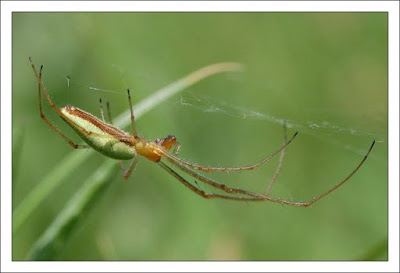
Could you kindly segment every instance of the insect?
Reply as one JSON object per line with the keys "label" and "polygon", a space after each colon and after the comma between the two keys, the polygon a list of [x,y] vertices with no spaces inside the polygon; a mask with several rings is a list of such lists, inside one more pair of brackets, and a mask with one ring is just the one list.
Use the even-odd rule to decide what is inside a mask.
{"label": "insect", "polygon": [[[285,134],[284,144],[274,152],[255,164],[239,167],[205,167],[182,159],[177,156],[180,146],[175,136],[171,135],[164,138],[151,141],[145,139],[137,134],[132,106],[130,91],[127,91],[129,103],[132,129],[132,135],[119,129],[112,125],[109,106],[107,102],[108,117],[110,123],[105,122],[102,104],[100,99],[101,120],[89,113],[70,105],[60,108],[53,104],[42,81],[42,72],[43,66],[37,71],[30,57],[29,59],[35,76],[38,82],[40,116],[46,123],[74,149],[87,148],[91,147],[106,156],[119,160],[124,178],[128,179],[135,167],[138,155],[142,156],[156,163],[185,186],[195,193],[206,199],[216,198],[243,201],[269,201],[286,205],[301,207],[308,207],[337,189],[350,179],[360,168],[366,160],[376,142],[373,141],[368,151],[362,160],[349,175],[333,187],[310,200],[304,202],[287,200],[268,196],[269,187],[264,195],[236,188],[232,188],[204,176],[197,172],[211,172],[218,171],[223,172],[252,170],[262,165],[276,155],[282,152],[297,136],[297,131],[288,141]],[[87,145],[76,144],[55,127],[45,116],[42,109],[42,92],[43,92],[51,108],[84,140]],[[224,194],[208,193],[195,186],[162,161],[165,160],[196,180],[204,183],[225,192]],[[132,160],[129,167],[125,171],[121,160]]]}

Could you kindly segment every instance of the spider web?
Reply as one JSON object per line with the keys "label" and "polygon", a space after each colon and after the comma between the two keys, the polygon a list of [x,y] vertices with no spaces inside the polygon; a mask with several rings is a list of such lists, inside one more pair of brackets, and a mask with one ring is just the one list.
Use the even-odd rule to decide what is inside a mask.
{"label": "spider web", "polygon": [[[370,139],[374,139],[378,142],[385,142],[385,134],[360,130],[349,126],[335,123],[330,120],[329,114],[336,111],[327,109],[308,109],[311,115],[314,113],[328,112],[327,118],[320,120],[310,120],[292,119],[263,111],[255,110],[250,107],[233,103],[210,96],[201,94],[198,89],[196,92],[188,90],[182,93],[179,97],[166,102],[168,105],[183,107],[206,114],[213,115],[224,115],[229,118],[240,119],[259,120],[274,124],[281,125],[285,122],[287,127],[300,131],[301,133],[348,150],[356,154],[361,155],[365,155],[365,147],[350,145],[342,142],[335,136],[342,135],[365,137]],[[97,92],[112,93],[119,96],[125,96],[125,90],[120,90],[104,88],[91,83],[90,85],[75,80],[67,76],[66,79],[66,84],[68,88],[78,87],[93,92]],[[126,70],[121,65],[111,64],[111,70],[114,70],[115,75],[119,75],[121,85],[128,86],[131,81],[128,79]],[[139,78],[146,80],[156,81],[160,86],[167,85],[168,82],[160,79],[157,81],[152,76],[145,73],[136,73],[133,78]],[[228,81],[240,81],[240,79],[231,76],[227,76]]]}
{"label": "spider web", "polygon": [[343,147],[348,150],[360,155],[365,155],[365,149],[346,144],[340,141],[335,137],[338,135],[350,135],[354,136],[367,137],[372,140],[373,138],[378,142],[384,142],[384,135],[379,133],[365,131],[337,124],[326,119],[322,120],[311,120],[289,119],[285,117],[279,116],[266,112],[257,111],[245,106],[234,104],[208,96],[195,94],[191,92],[187,92],[186,95],[181,96],[177,103],[185,107],[199,111],[200,111],[206,114],[219,114],[226,115],[232,118],[243,119],[250,119],[259,120],[275,124],[283,125],[285,121],[287,128],[292,128],[301,132],[301,133],[335,145]]}

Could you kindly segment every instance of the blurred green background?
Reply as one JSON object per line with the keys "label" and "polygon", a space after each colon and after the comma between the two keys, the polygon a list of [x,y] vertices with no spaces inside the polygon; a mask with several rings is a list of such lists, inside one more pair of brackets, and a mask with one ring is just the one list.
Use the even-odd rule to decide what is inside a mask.
{"label": "blurred green background", "polygon": [[[44,81],[56,106],[71,104],[99,116],[99,98],[110,102],[112,115],[116,116],[127,109],[126,88],[132,88],[134,104],[160,88],[197,69],[212,63],[230,61],[242,63],[247,69],[242,72],[224,73],[206,79],[167,101],[138,120],[136,126],[140,135],[150,139],[175,134],[182,145],[180,157],[203,165],[222,166],[246,165],[254,162],[278,148],[282,142],[282,127],[275,119],[288,119],[289,136],[299,129],[299,137],[288,147],[282,170],[271,195],[291,200],[305,201],[331,187],[345,177],[361,160],[373,139],[378,141],[367,162],[349,182],[337,191],[309,208],[290,207],[268,202],[239,202],[220,200],[206,200],[194,194],[152,162],[141,158],[131,178],[126,182],[118,172],[101,196],[81,218],[68,238],[57,246],[56,260],[387,260],[387,167],[387,13],[13,13],[13,210],[44,177],[70,153],[76,153],[40,119],[37,98],[37,84],[28,61],[30,55],[36,65],[44,64]],[[35,243],[82,184],[106,158],[96,152],[55,189],[13,234],[13,260],[23,260]],[[228,185],[263,192],[277,165],[277,157],[260,169],[244,173],[214,174],[208,175]],[[76,141],[78,137],[45,104],[45,113],[59,129]],[[97,91],[92,88],[106,89],[114,92]],[[203,190],[212,190],[198,183]],[[66,76],[71,78],[68,88]]]}

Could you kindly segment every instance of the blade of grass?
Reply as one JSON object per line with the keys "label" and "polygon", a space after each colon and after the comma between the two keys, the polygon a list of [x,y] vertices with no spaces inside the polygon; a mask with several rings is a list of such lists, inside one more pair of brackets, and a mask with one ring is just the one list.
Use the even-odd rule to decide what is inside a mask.
{"label": "blade of grass", "polygon": [[387,261],[388,259],[388,237],[384,238],[378,242],[372,247],[365,252],[363,256],[362,255],[360,259],[357,260],[364,261]]}
{"label": "blade of grass", "polygon": [[[95,151],[91,150],[83,151],[74,150],[68,155],[57,165],[53,169],[26,197],[13,212],[13,233],[15,233],[38,206],[47,196],[79,166]],[[202,68],[176,81],[157,91],[152,95],[133,106],[136,120],[137,119],[167,99],[188,87],[196,83],[201,80],[218,73],[233,71],[238,71],[242,69],[242,65],[237,63],[217,63]],[[130,110],[128,109],[115,119],[115,126],[122,128],[130,124]]]}
{"label": "blade of grass", "polygon": [[73,195],[64,208],[43,234],[36,242],[28,254],[27,260],[52,260],[64,245],[72,232],[79,223],[85,216],[85,214],[95,203],[102,195],[106,188],[114,178],[117,170],[115,162],[111,160],[107,160],[95,173],[86,180],[77,192]]}

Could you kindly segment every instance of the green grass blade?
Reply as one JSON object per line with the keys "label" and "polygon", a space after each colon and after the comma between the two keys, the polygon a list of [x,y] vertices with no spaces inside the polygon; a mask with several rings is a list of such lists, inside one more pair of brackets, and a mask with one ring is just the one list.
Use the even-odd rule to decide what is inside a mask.
{"label": "green grass blade", "polygon": [[364,261],[387,261],[388,259],[388,237],[384,238],[378,242],[372,247],[366,251],[363,256],[362,255],[360,259],[357,260]]}
{"label": "green grass blade", "polygon": [[44,233],[37,241],[32,248],[27,258],[29,260],[53,260],[56,255],[63,246],[76,226],[78,225],[80,220],[85,217],[85,214],[102,195],[107,185],[109,185],[115,176],[117,164],[112,160],[108,160],[90,177],[84,182],[82,186],[70,200],[62,211],[51,224]]}
{"label": "green grass blade", "polygon": [[[77,168],[91,155],[95,152],[91,149],[84,152],[74,150],[57,165],[53,169],[26,197],[13,212],[13,233],[15,233],[32,213],[47,196],[58,186]],[[188,87],[196,83],[201,80],[218,73],[233,71],[238,71],[242,69],[242,65],[235,63],[217,63],[202,68],[182,78],[159,90],[144,100],[133,106],[136,120],[144,114],[154,108],[167,99]],[[129,109],[115,119],[115,126],[122,128],[130,124],[130,111]]]}

